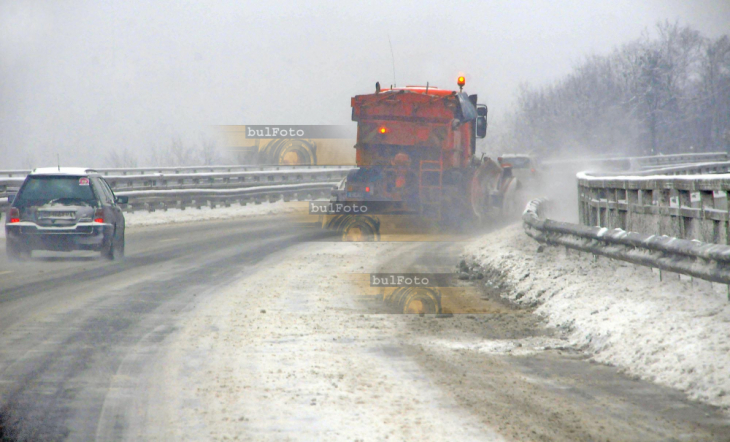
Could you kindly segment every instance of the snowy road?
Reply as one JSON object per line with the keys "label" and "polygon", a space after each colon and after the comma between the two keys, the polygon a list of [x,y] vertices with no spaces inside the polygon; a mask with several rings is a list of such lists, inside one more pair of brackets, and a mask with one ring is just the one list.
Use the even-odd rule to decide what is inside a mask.
{"label": "snowy road", "polygon": [[443,306],[456,315],[443,317],[396,314],[367,283],[368,272],[451,272],[466,243],[339,243],[323,240],[321,231],[279,216],[129,229],[126,261],[112,264],[90,255],[38,254],[29,264],[10,264],[0,257],[0,440],[157,440],[431,440],[600,441],[730,440],[729,419],[713,408],[688,401],[678,391],[626,377],[611,367],[590,363],[528,309],[517,309],[467,282],[443,292]]}

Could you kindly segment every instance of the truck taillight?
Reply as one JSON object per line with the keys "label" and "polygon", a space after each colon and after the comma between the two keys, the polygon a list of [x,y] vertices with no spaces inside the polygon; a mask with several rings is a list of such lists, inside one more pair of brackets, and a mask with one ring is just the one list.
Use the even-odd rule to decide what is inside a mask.
{"label": "truck taillight", "polygon": [[96,209],[94,216],[94,222],[101,223],[105,223],[103,209],[99,208],[100,209]]}
{"label": "truck taillight", "polygon": [[20,222],[20,213],[18,208],[12,207],[14,208],[10,208],[8,218],[8,222],[11,223],[16,223]]}
{"label": "truck taillight", "polygon": [[368,185],[365,189],[365,192],[368,193],[370,192],[370,188]]}

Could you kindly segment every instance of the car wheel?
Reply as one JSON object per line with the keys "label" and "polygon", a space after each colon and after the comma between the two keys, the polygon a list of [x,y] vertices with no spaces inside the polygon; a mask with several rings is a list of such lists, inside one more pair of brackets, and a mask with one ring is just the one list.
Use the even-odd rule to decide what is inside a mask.
{"label": "car wheel", "polygon": [[125,250],[125,240],[124,233],[123,230],[118,241],[116,255],[117,259],[121,259],[124,258]]}
{"label": "car wheel", "polygon": [[101,253],[103,257],[109,260],[118,260],[124,258],[124,233],[119,234],[116,228],[114,234],[109,242],[109,244],[103,247]]}
{"label": "car wheel", "polygon": [[23,261],[31,258],[31,251],[23,247],[14,241],[6,241],[6,253],[9,260],[14,261]]}

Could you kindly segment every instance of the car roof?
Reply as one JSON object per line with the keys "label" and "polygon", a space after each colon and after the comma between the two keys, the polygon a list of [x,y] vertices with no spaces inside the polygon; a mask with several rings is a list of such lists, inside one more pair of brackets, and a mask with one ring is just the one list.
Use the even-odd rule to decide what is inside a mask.
{"label": "car roof", "polygon": [[82,176],[97,173],[94,169],[90,169],[77,167],[49,167],[47,168],[37,168],[32,170],[30,175],[48,175],[71,176]]}

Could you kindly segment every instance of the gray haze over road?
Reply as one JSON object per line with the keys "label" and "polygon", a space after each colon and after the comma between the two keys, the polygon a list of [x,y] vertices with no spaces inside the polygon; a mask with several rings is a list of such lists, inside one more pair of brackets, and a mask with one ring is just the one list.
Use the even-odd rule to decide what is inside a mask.
{"label": "gray haze over road", "polygon": [[0,1],[0,154],[0,168],[27,167],[54,164],[57,152],[65,163],[101,167],[109,151],[129,148],[144,163],[151,147],[167,145],[174,136],[195,144],[213,124],[350,124],[349,96],[371,90],[376,80],[387,86],[394,81],[388,38],[392,41],[398,85],[425,83],[451,88],[458,73],[467,75],[467,89],[478,93],[491,107],[491,121],[500,121],[521,82],[544,84],[566,74],[587,54],[611,52],[612,48],[636,38],[660,20],[678,20],[712,37],[726,32],[730,21],[730,3],[724,0],[581,1],[483,2],[479,4],[406,2],[337,3],[319,2],[233,2],[183,3],[172,1],[153,2]]}

